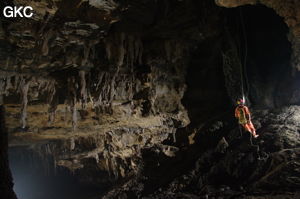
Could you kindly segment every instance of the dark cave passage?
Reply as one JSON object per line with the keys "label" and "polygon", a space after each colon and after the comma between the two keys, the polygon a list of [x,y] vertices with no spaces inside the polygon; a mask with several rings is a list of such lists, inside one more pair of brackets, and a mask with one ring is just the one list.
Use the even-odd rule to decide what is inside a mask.
{"label": "dark cave passage", "polygon": [[202,42],[196,45],[191,54],[186,77],[187,86],[187,90],[184,96],[183,101],[185,106],[188,110],[189,116],[191,121],[191,125],[201,124],[201,122],[208,121],[214,119],[219,116],[223,113],[228,113],[228,107],[230,104],[230,100],[226,92],[226,89],[224,85],[224,76],[222,66],[222,58],[220,52],[221,47],[222,49],[222,38],[216,37],[204,42]]}
{"label": "dark cave passage", "polygon": [[255,6],[244,6],[228,10],[231,27],[231,31],[233,32],[237,46],[240,59],[244,69],[244,89],[248,92],[251,103],[258,108],[269,108],[276,107],[286,104],[282,99],[287,99],[290,91],[285,87],[289,86],[287,82],[291,77],[291,73],[292,67],[290,63],[292,50],[291,49],[291,45],[288,39],[289,30],[282,17],[281,17],[272,9],[262,5]]}
{"label": "dark cave passage", "polygon": [[[242,7],[225,10],[228,17],[226,22],[229,29],[229,33],[236,48],[237,57],[242,65],[244,88],[244,93],[249,99],[248,103],[258,108],[269,108],[281,106],[287,103],[285,100],[289,98],[291,90],[287,89],[291,75],[292,67],[290,63],[292,50],[288,37],[289,30],[283,19],[275,13],[275,11],[264,6],[242,6]],[[232,104],[225,87],[222,58],[221,52],[225,41],[230,39],[223,34],[195,45],[191,52],[187,75],[186,74],[187,88],[183,101],[185,106],[189,111],[189,114],[192,124],[200,123],[223,113],[227,113]],[[240,79],[240,74],[235,75]],[[238,71],[231,71],[234,73],[239,73]],[[231,99],[233,103],[237,99]],[[242,85],[234,85],[239,87]]]}
{"label": "dark cave passage", "polygon": [[217,38],[212,39],[196,45],[194,50],[192,51],[189,64],[186,78],[187,84],[187,90],[184,97],[183,101],[186,107],[189,111],[189,116],[191,120],[192,124],[198,124],[202,121],[212,117],[217,114],[225,110],[224,103],[222,99],[226,98],[226,90],[224,84],[222,66],[221,58],[219,52],[215,49],[220,49],[221,45],[221,40]]}

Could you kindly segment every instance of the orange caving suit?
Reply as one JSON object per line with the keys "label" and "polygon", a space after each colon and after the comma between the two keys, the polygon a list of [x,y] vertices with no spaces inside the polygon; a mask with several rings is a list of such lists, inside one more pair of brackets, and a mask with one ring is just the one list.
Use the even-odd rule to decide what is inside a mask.
{"label": "orange caving suit", "polygon": [[236,107],[235,112],[235,117],[239,120],[239,124],[243,126],[244,127],[246,131],[250,132],[254,137],[256,134],[256,130],[253,125],[251,121],[250,111],[249,110],[247,106],[243,105],[240,105]]}

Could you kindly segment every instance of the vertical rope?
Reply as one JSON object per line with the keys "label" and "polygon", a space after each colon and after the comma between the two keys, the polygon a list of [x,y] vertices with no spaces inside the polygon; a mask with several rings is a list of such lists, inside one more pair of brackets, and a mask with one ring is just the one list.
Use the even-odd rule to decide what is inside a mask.
{"label": "vertical rope", "polygon": [[[248,43],[246,34],[246,30],[243,16],[241,7],[239,9],[240,19],[241,21],[243,37],[244,37],[245,46],[244,61],[242,65],[241,66],[241,73],[242,83],[243,99],[245,95],[247,98],[249,94],[249,80],[247,74],[247,65],[248,47]],[[246,93],[244,93],[244,80],[243,76],[245,77],[246,91]]]}

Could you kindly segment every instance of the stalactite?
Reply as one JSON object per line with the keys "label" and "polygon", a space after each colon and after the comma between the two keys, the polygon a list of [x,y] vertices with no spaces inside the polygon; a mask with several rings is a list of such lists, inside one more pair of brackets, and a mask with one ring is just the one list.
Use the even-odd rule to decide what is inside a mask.
{"label": "stalactite", "polygon": [[69,98],[70,107],[72,115],[72,127],[73,131],[75,131],[77,127],[78,118],[77,114],[77,110],[76,106],[77,100],[76,89],[77,91],[78,86],[76,82],[75,77],[70,77],[68,80],[68,87],[70,95]]}
{"label": "stalactite", "polygon": [[125,51],[127,54],[127,61],[128,65],[132,67],[133,65],[137,63],[138,64],[142,64],[143,45],[143,44],[140,37],[135,35],[128,35],[127,38],[126,42],[127,44],[127,50]]}
{"label": "stalactite", "polygon": [[167,40],[169,41],[165,41],[165,49],[167,61],[170,61],[171,59],[172,52],[171,41]]}
{"label": "stalactite", "polygon": [[11,76],[8,76],[6,80],[6,84],[5,93],[8,94],[10,89],[14,88],[13,87],[11,81]]}
{"label": "stalactite", "polygon": [[101,71],[98,75],[98,81],[96,86],[96,90],[98,90],[100,85],[102,82],[103,76],[106,74],[102,72]]}
{"label": "stalactite", "polygon": [[87,103],[87,97],[88,99],[86,84],[86,79],[85,74],[86,74],[84,70],[80,70],[82,71],[79,71],[80,83],[81,88],[80,91],[80,96],[83,101],[82,104],[83,108],[85,108]]}
{"label": "stalactite", "polygon": [[14,78],[15,78],[14,81],[14,85],[13,86],[15,90],[17,90],[19,86],[20,76],[19,75],[15,75]]}
{"label": "stalactite", "polygon": [[112,65],[114,65],[118,68],[123,65],[125,54],[126,53],[124,45],[125,39],[125,35],[126,34],[122,33],[115,34],[117,33],[113,34],[104,40],[105,42],[105,46],[107,58],[112,62]]}
{"label": "stalactite", "polygon": [[72,125],[73,131],[75,131],[77,127],[78,118],[77,115],[76,103],[76,99],[74,97],[74,100],[72,104],[72,108],[71,106],[72,110],[71,109],[72,113]]}
{"label": "stalactite", "polygon": [[140,66],[142,63],[143,47],[143,45],[142,41],[140,37],[136,37],[138,38],[135,40],[135,56],[136,56],[135,60]]}
{"label": "stalactite", "polygon": [[0,78],[0,94],[4,94],[5,92],[5,79],[4,78]]}
{"label": "stalactite", "polygon": [[21,122],[22,128],[26,128],[27,122],[27,113],[28,97],[28,93],[30,84],[30,80],[26,80],[25,77],[22,77],[20,84],[21,103]]}
{"label": "stalactite", "polygon": [[103,41],[105,41],[105,46],[107,58],[109,60],[111,60],[112,56],[112,49],[113,51],[112,47],[112,43],[110,39],[111,38],[107,38]]}
{"label": "stalactite", "polygon": [[180,59],[182,55],[182,49],[184,49],[184,48],[181,44],[180,42],[176,41],[175,42],[175,48],[174,55],[172,61],[173,63]]}
{"label": "stalactite", "polygon": [[127,52],[127,59],[129,63],[130,68],[132,68],[134,64],[135,60],[136,53],[135,48],[135,40],[134,36],[130,35],[129,37],[128,35],[128,40],[127,44],[128,42],[127,46],[128,44],[127,49],[128,47]]}
{"label": "stalactite", "polygon": [[46,102],[48,105],[49,106],[48,111],[49,116],[48,117],[48,123],[51,124],[54,122],[55,118],[55,113],[57,106],[58,103],[56,99],[54,99],[56,94],[56,81],[53,79],[46,79],[42,77],[35,77],[31,80],[34,81],[38,86],[38,93],[42,93],[46,95],[47,97]]}
{"label": "stalactite", "polygon": [[117,73],[118,71],[120,66],[122,66],[124,62],[124,59],[126,51],[124,45],[125,39],[125,35],[124,33],[120,33],[119,38],[118,37],[117,42],[119,42],[117,46],[117,60],[116,64],[117,68]]}
{"label": "stalactite", "polygon": [[70,140],[70,151],[74,150],[76,145],[75,144],[75,140],[76,139],[72,138]]}
{"label": "stalactite", "polygon": [[97,152],[94,157],[96,161],[97,164],[100,162],[99,155]]}
{"label": "stalactite", "polygon": [[49,51],[49,39],[52,37],[53,33],[52,29],[48,30],[45,34],[43,39],[42,50],[42,55],[44,56],[48,55]]}
{"label": "stalactite", "polygon": [[99,93],[98,100],[97,98],[96,106],[99,106],[103,108],[108,106],[112,101],[112,97],[110,97],[114,95],[110,92],[113,92],[111,87],[115,85],[111,82],[114,82],[115,81],[109,72],[101,72],[103,73],[99,75],[100,78],[98,84],[98,88],[100,88]]}
{"label": "stalactite", "polygon": [[81,66],[86,66],[90,53],[91,49],[91,44],[92,43],[88,42],[84,44],[84,54],[81,64]]}
{"label": "stalactite", "polygon": [[131,74],[130,77],[130,79],[128,83],[128,97],[130,101],[133,99],[134,92],[133,91],[133,86],[135,78],[134,79],[134,74]]}
{"label": "stalactite", "polygon": [[52,158],[54,158],[53,162],[54,176],[58,175],[57,174],[57,159],[56,161],[55,157]]}
{"label": "stalactite", "polygon": [[5,92],[5,80],[1,78],[0,79],[0,105],[4,104],[3,103],[3,96]]}
{"label": "stalactite", "polygon": [[112,102],[116,94],[116,90],[115,86],[116,82],[116,78],[118,74],[118,69],[114,74],[111,80],[110,92],[109,101],[110,107],[112,104]]}
{"label": "stalactite", "polygon": [[119,178],[119,174],[118,165],[116,159],[116,157],[112,157],[111,159],[111,163],[113,172],[115,179],[118,179]]}
{"label": "stalactite", "polygon": [[173,142],[176,143],[176,128],[173,128],[172,131],[173,138]]}

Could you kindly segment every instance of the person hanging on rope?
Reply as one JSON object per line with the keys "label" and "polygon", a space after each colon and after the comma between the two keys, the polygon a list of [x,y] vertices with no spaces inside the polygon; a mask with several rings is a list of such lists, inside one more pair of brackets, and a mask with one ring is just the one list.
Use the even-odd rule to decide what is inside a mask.
{"label": "person hanging on rope", "polygon": [[251,116],[250,112],[248,108],[245,104],[245,100],[243,99],[239,99],[237,102],[237,106],[235,110],[235,117],[237,118],[240,125],[243,126],[244,129],[252,134],[254,138],[257,138],[259,135],[256,134],[256,130],[251,121]]}

